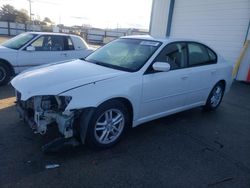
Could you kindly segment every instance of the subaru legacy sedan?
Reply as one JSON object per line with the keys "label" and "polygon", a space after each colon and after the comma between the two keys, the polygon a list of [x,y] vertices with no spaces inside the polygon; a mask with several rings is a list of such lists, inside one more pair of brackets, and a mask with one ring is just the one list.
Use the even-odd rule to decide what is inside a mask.
{"label": "subaru legacy sedan", "polygon": [[232,81],[232,65],[227,62],[217,53],[208,46],[194,40],[159,39],[148,36],[131,36],[118,39],[100,48],[85,58],[67,62],[44,66],[27,71],[15,77],[11,82],[16,91],[18,110],[21,116],[31,127],[36,133],[45,134],[50,125],[58,126],[59,133],[66,139],[78,137],[80,141],[92,147],[105,148],[112,146],[118,142],[122,136],[126,127],[135,127],[145,122],[182,111],[201,106],[207,110],[215,110],[220,104],[225,93],[229,91]]}

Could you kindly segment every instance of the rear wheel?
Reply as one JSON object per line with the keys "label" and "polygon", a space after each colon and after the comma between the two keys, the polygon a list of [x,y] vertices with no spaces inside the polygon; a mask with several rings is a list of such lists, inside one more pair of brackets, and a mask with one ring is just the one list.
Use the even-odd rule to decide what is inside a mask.
{"label": "rear wheel", "polygon": [[221,82],[220,82],[216,84],[210,93],[205,106],[204,105],[205,110],[215,110],[220,104],[222,100],[224,93],[225,87],[223,83]]}
{"label": "rear wheel", "polygon": [[10,80],[11,75],[10,72],[9,67],[6,65],[0,62],[0,86],[3,85],[7,84]]}
{"label": "rear wheel", "polygon": [[118,142],[124,132],[125,127],[128,125],[129,119],[129,114],[127,109],[125,105],[122,103],[118,101],[112,101],[105,103],[98,107],[92,117],[89,123],[88,130],[87,129],[86,141],[89,146],[93,148],[107,148],[112,146]]}

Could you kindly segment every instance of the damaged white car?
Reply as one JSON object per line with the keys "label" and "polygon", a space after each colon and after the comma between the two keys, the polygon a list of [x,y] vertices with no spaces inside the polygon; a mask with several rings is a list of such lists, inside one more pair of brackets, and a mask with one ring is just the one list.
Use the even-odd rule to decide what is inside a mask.
{"label": "damaged white car", "polygon": [[50,125],[57,125],[60,133],[65,138],[79,137],[82,142],[94,147],[103,148],[110,147],[119,141],[126,127],[130,126],[134,127],[148,121],[195,107],[202,106],[209,110],[214,110],[219,106],[225,92],[229,91],[232,81],[232,66],[210,48],[198,42],[187,40],[165,39],[158,39],[148,36],[137,36],[133,37],[124,37],[116,40],[100,48],[83,60],[77,60],[40,67],[29,70],[15,77],[11,82],[16,90],[18,109],[22,118],[26,120],[35,131],[41,134],[45,134]]}

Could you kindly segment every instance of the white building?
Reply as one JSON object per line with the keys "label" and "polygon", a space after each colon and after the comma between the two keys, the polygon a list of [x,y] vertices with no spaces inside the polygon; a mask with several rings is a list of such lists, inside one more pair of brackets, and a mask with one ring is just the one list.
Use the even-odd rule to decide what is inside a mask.
{"label": "white building", "polygon": [[182,38],[193,38],[204,42],[219,52],[224,58],[233,63],[235,63],[240,55],[242,49],[245,41],[250,39],[249,29],[250,19],[250,0],[178,0],[153,0],[150,27],[150,35],[158,37],[166,37],[166,36]]}

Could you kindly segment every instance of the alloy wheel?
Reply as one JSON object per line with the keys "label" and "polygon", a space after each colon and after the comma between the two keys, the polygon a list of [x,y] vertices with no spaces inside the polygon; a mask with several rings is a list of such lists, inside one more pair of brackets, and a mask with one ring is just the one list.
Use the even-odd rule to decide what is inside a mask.
{"label": "alloy wheel", "polygon": [[214,88],[213,92],[210,102],[211,102],[211,106],[214,107],[216,107],[220,102],[222,98],[223,92],[223,90],[220,85],[218,85]]}
{"label": "alloy wheel", "polygon": [[116,109],[110,109],[108,110],[107,110],[97,119],[94,130],[95,132],[95,137],[98,142],[102,144],[108,144],[114,142],[119,137],[123,130],[124,129],[125,121],[123,113],[120,110]]}

